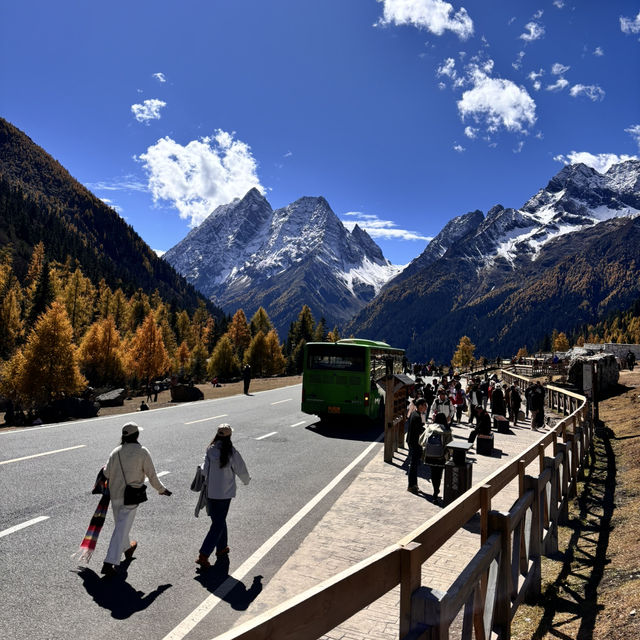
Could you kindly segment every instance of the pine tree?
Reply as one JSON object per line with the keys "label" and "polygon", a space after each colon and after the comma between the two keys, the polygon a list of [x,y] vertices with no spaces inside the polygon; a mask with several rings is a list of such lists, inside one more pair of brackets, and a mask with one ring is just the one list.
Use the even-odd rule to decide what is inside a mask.
{"label": "pine tree", "polygon": [[192,349],[195,344],[195,339],[191,321],[187,312],[184,310],[178,314],[176,321],[176,334],[178,343],[186,342],[189,348]]}
{"label": "pine tree", "polygon": [[109,316],[92,324],[86,332],[79,349],[79,358],[80,368],[91,384],[97,386],[110,384],[115,385],[123,383],[125,378],[124,367],[121,352],[121,343],[120,336],[112,316]]}
{"label": "pine tree", "polygon": [[251,339],[249,346],[246,350],[244,356],[244,363],[250,365],[254,377],[264,377],[267,364],[267,353],[265,335],[261,330]]}
{"label": "pine tree", "polygon": [[126,363],[130,374],[147,384],[153,379],[166,373],[169,367],[169,359],[160,332],[157,327],[152,312],[149,312],[143,323],[137,330],[128,347],[126,357]]}
{"label": "pine tree", "polygon": [[89,279],[85,277],[79,267],[70,275],[67,283],[63,287],[61,293],[61,297],[64,302],[74,333],[74,339],[77,341],[84,333],[87,327],[92,321],[94,307],[95,289]]}
{"label": "pine tree", "polygon": [[238,375],[240,370],[240,363],[234,351],[234,348],[227,334],[225,334],[219,340],[209,361],[207,372],[210,379],[217,377],[223,380],[228,380]]}
{"label": "pine tree", "polygon": [[197,341],[190,355],[189,364],[189,372],[192,379],[196,382],[204,382],[207,371],[207,363],[208,353],[201,341]]}
{"label": "pine tree", "polygon": [[81,374],[78,367],[76,348],[73,344],[73,332],[64,306],[58,302],[53,302],[49,308],[40,316],[28,338],[22,353],[17,355],[18,360],[22,360],[22,365],[13,367],[16,374],[15,386],[19,396],[26,405],[43,406],[63,396],[72,396],[80,392],[86,385],[87,381]]}
{"label": "pine tree", "polygon": [[129,303],[128,324],[128,330],[133,333],[138,329],[148,316],[151,309],[148,299],[148,296],[140,288],[132,297]]}
{"label": "pine tree", "polygon": [[190,358],[190,352],[186,341],[183,341],[178,348],[176,354],[177,368],[180,376],[182,377],[188,369],[188,366]]}
{"label": "pine tree", "polygon": [[0,361],[9,358],[23,339],[24,333],[24,325],[22,317],[22,307],[23,293],[19,283],[12,270],[11,261],[7,260],[5,264],[0,265]]}
{"label": "pine tree", "polygon": [[286,363],[279,340],[277,332],[273,329],[266,335],[265,342],[266,358],[265,375],[270,376],[279,375],[283,373],[285,369]]}
{"label": "pine tree", "polygon": [[48,262],[45,260],[39,272],[35,287],[30,287],[30,291],[32,295],[30,302],[27,323],[29,326],[33,326],[40,315],[44,313],[45,311],[54,300],[55,296],[50,274],[50,268]]}
{"label": "pine tree", "polygon": [[252,317],[250,323],[250,331],[252,336],[256,336],[261,330],[265,336],[266,336],[273,327],[269,317],[265,309],[261,305]]}
{"label": "pine tree", "polygon": [[251,332],[245,315],[243,309],[238,309],[234,315],[227,329],[227,335],[232,344],[238,360],[242,361],[245,351],[249,345],[251,340]]}
{"label": "pine tree", "polygon": [[316,327],[314,332],[313,341],[318,342],[322,342],[326,341],[327,337],[326,322],[323,316],[318,323]]}
{"label": "pine tree", "polygon": [[337,326],[334,326],[333,330],[328,333],[327,336],[326,340],[329,342],[336,342],[341,339],[340,338],[339,330],[338,330]]}
{"label": "pine tree", "polygon": [[467,336],[463,336],[460,340],[456,351],[453,356],[452,361],[453,366],[466,367],[472,363],[475,346]]}

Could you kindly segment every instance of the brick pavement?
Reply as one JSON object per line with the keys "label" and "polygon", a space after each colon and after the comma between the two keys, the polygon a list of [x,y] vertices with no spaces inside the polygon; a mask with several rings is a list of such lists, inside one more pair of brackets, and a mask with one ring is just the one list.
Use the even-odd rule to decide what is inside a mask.
{"label": "brick pavement", "polygon": [[[243,622],[275,606],[366,558],[401,539],[440,511],[441,507],[433,504],[427,468],[422,464],[419,473],[420,495],[414,495],[406,491],[407,449],[401,449],[394,456],[393,463],[384,463],[381,443],[373,458],[339,497],[294,553],[269,582],[237,623]],[[394,640],[398,638],[398,623],[400,588],[396,588],[324,636],[323,640]],[[422,566],[422,584],[445,591],[480,547],[479,522],[478,517],[457,533]],[[480,456],[471,451],[467,458],[473,462],[473,485],[477,484],[505,463],[512,460],[543,435],[532,431],[522,422],[512,429],[513,435],[494,432],[494,457]],[[508,510],[519,495],[516,479],[492,500],[492,509]],[[464,423],[453,428],[456,439],[466,440],[470,428]],[[537,475],[539,468],[536,460],[527,469],[527,473]]]}

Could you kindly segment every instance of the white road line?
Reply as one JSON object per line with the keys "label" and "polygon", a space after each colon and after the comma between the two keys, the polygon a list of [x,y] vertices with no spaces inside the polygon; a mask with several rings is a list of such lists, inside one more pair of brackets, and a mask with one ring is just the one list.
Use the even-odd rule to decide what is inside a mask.
{"label": "white road line", "polygon": [[255,438],[257,440],[261,440],[269,437],[278,433],[275,431],[262,436]]}
{"label": "white road line", "polygon": [[192,421],[188,422],[183,423],[186,425],[188,425],[203,422],[220,418],[226,417],[229,415],[227,414],[222,414],[220,415],[206,418]]}
{"label": "white road line", "polygon": [[306,421],[302,421],[289,426],[291,427],[291,428],[299,426],[306,424]]}
{"label": "white road line", "polygon": [[342,471],[322,490],[252,554],[239,568],[216,589],[216,593],[209,596],[188,616],[161,640],[181,640],[237,585],[237,581],[241,581],[266,554],[318,504],[361,460],[365,458],[369,453],[382,439],[384,435],[381,435]]}
{"label": "white road line", "polygon": [[[170,474],[170,471],[164,471],[157,473],[157,478]],[[148,477],[145,477],[145,482],[148,482]]]}
{"label": "white road line", "polygon": [[45,520],[49,519],[49,516],[40,516],[33,519],[14,526],[3,531],[0,531],[0,538],[18,531],[22,529]]}
{"label": "white road line", "polygon": [[271,405],[275,405],[291,401],[293,399],[291,398],[287,399],[281,400],[280,401],[272,402]]}
{"label": "white road line", "polygon": [[2,461],[0,461],[0,465],[2,465],[15,462],[29,459],[44,456],[62,452],[82,448],[87,445],[79,445],[56,450],[35,454],[18,458]]}
{"label": "white road line", "polygon": [[[89,423],[93,423],[107,420],[122,419],[131,416],[140,416],[139,410],[127,413],[114,415],[101,416],[87,419],[70,421],[35,427],[21,427],[10,430],[0,430],[0,437],[32,432],[38,430],[65,427],[73,427]],[[218,403],[223,401],[246,398],[243,394],[237,394],[232,396],[182,403],[172,406],[153,409],[154,412],[180,410],[197,403],[199,407],[209,403]],[[276,389],[253,392],[252,396],[266,394],[285,389],[292,389],[301,385],[297,383]]]}

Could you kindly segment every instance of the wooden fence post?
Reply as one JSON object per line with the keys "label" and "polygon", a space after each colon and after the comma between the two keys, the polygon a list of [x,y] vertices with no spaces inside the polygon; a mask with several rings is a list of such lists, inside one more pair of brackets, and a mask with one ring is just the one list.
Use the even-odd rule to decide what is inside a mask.
{"label": "wooden fence post", "polygon": [[509,514],[496,511],[492,511],[489,516],[489,531],[491,535],[494,531],[500,533],[501,539],[501,547],[496,590],[496,599],[494,613],[494,627],[498,627],[500,640],[510,640],[512,579],[511,574],[511,548],[512,550],[510,519]]}
{"label": "wooden fence post", "polygon": [[399,637],[403,638],[408,635],[411,630],[411,601],[412,595],[421,585],[421,564],[417,551],[420,547],[419,543],[411,542],[401,548],[401,555],[400,559],[401,565],[400,604]]}
{"label": "wooden fence post", "polygon": [[533,490],[533,500],[531,508],[532,515],[530,525],[529,550],[529,562],[533,565],[531,570],[532,574],[530,590],[525,595],[526,602],[535,603],[541,592],[541,560],[542,534],[541,500],[540,498],[541,490],[539,477],[525,476],[525,491],[529,490]]}
{"label": "wooden fence post", "polygon": [[551,472],[550,483],[550,493],[548,519],[548,528],[549,534],[545,543],[544,554],[548,556],[558,551],[558,519],[559,515],[558,504],[559,481],[558,474],[558,469],[560,462],[558,455],[552,458],[548,457],[545,458],[545,468],[549,468]]}

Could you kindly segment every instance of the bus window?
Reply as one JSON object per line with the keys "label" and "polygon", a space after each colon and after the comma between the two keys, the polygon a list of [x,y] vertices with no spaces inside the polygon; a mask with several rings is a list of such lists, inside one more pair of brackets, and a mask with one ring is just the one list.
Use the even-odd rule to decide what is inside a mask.
{"label": "bus window", "polygon": [[319,348],[314,345],[310,345],[308,356],[308,369],[317,370],[338,370],[360,372],[364,372],[365,368],[365,352],[361,349],[355,349],[347,347],[337,347],[333,345],[328,349]]}

